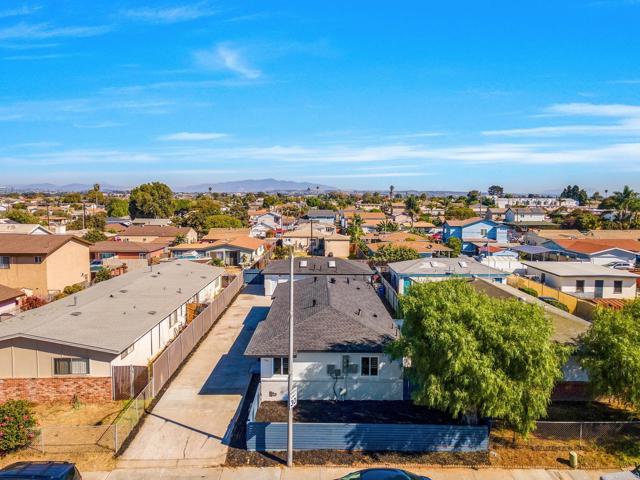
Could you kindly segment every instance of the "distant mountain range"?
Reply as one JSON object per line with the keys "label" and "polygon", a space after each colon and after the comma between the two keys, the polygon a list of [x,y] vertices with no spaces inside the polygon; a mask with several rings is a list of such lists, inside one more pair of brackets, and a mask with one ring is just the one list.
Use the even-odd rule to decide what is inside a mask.
{"label": "distant mountain range", "polygon": [[187,186],[177,190],[189,192],[207,192],[210,187],[213,192],[225,193],[248,192],[274,192],[305,191],[309,189],[314,192],[318,189],[323,192],[327,191],[338,190],[334,187],[314,183],[279,180],[269,178],[267,179],[255,179],[214,183],[207,183]]}
{"label": "distant mountain range", "polygon": [[[302,192],[309,189],[314,192],[318,190],[322,192],[338,190],[334,187],[314,183],[269,179],[255,179],[213,183],[206,183],[181,187],[172,187],[173,190],[181,192],[208,192],[210,187],[213,192],[225,193],[260,192]],[[0,185],[0,191],[35,192],[84,192],[93,188],[93,184],[82,184],[78,183],[59,185],[48,183],[37,183],[39,184],[11,185]],[[100,184],[101,190],[106,192],[117,191],[126,191],[132,188],[107,184]]]}

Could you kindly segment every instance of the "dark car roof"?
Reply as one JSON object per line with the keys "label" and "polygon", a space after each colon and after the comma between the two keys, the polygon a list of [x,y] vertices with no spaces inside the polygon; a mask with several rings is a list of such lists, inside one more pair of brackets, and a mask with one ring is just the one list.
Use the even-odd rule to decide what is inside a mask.
{"label": "dark car roof", "polygon": [[[371,469],[366,469],[361,471],[361,480],[406,480],[411,477],[406,471],[398,469],[388,468],[373,468]],[[415,479],[419,477],[414,475]]]}
{"label": "dark car roof", "polygon": [[25,479],[39,479],[56,480],[63,479],[63,476],[73,470],[74,465],[66,462],[17,462],[6,467],[0,471],[0,479],[4,478]]}

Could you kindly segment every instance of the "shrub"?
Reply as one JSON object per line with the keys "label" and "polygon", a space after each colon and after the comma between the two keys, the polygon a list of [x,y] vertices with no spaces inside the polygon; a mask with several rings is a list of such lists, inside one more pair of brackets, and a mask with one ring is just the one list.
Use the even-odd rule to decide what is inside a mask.
{"label": "shrub", "polygon": [[218,258],[212,258],[210,262],[209,261],[210,265],[211,265],[219,267],[225,267],[224,262],[222,259]]}
{"label": "shrub", "polygon": [[527,287],[520,287],[519,290],[525,293],[534,297],[538,297],[539,294],[538,293],[535,289]]}
{"label": "shrub", "polygon": [[35,436],[36,433],[35,428],[37,423],[34,414],[32,404],[24,400],[10,400],[0,405],[0,453],[4,453],[23,448],[29,445]]}
{"label": "shrub", "polygon": [[44,298],[36,296],[29,296],[22,302],[20,307],[21,311],[26,311],[40,307],[47,304],[49,302]]}
{"label": "shrub", "polygon": [[569,309],[567,305],[559,301],[555,300],[547,300],[546,303],[562,310],[569,312]]}
{"label": "shrub", "polygon": [[106,267],[101,267],[96,273],[95,277],[94,278],[94,283],[100,283],[100,282],[108,280],[112,278],[112,270]]}

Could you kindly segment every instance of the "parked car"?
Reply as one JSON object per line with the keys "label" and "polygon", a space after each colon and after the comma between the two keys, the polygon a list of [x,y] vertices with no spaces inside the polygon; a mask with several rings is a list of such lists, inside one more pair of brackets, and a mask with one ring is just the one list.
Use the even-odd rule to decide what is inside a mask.
{"label": "parked car", "polygon": [[612,262],[605,264],[605,266],[611,268],[621,270],[630,270],[635,268],[635,265],[629,262],[619,261],[615,261],[617,262]]}
{"label": "parked car", "polygon": [[339,480],[430,480],[429,478],[398,469],[386,468],[375,468],[373,469],[366,469],[350,473],[340,478]]}
{"label": "parked car", "polygon": [[602,475],[599,480],[636,480],[640,479],[640,466],[638,466],[631,471],[622,472],[618,472]]}
{"label": "parked car", "polygon": [[18,462],[10,465],[0,470],[0,479],[27,480],[81,480],[82,478],[80,473],[73,463],[54,461],[38,461],[36,462]]}

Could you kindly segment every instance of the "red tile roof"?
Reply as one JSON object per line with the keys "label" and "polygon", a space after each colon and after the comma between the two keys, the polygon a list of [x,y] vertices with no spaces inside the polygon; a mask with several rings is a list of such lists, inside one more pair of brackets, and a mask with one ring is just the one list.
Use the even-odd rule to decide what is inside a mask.
{"label": "red tile roof", "polygon": [[591,254],[611,249],[616,248],[633,252],[640,252],[640,241],[629,239],[591,239],[583,240],[555,239],[554,242],[565,250],[585,254]]}

